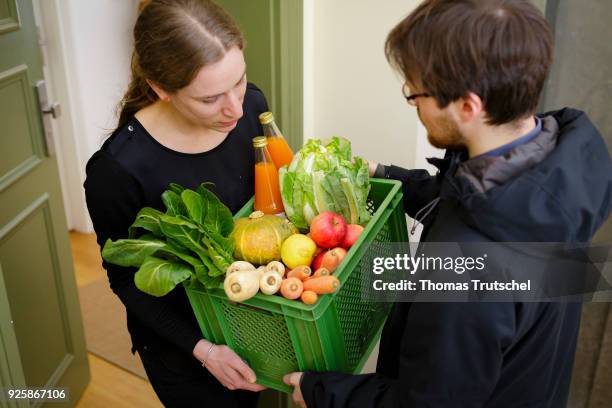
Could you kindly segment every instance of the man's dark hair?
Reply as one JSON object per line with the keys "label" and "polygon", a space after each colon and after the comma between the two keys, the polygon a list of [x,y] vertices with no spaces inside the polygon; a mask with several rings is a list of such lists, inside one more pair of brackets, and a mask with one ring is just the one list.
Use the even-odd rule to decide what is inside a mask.
{"label": "man's dark hair", "polygon": [[475,93],[483,100],[484,108],[488,114],[487,123],[491,125],[501,125],[535,114],[541,92],[552,61],[553,41],[549,27],[542,13],[528,0],[426,0],[390,32],[386,40],[385,51],[388,60],[405,78],[409,84],[420,87],[422,91],[432,94],[441,108],[471,92]]}

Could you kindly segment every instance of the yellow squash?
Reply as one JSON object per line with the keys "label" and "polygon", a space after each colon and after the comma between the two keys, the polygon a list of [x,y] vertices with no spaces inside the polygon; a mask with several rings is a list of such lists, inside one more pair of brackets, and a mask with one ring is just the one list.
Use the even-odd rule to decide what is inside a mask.
{"label": "yellow squash", "polygon": [[234,252],[234,258],[249,262],[255,265],[265,265],[272,261],[277,261],[281,259],[281,246],[285,239],[294,234],[298,233],[297,229],[292,223],[285,219],[272,215],[264,215],[261,211],[256,211],[247,218],[243,218],[236,221],[234,229],[231,236],[234,240],[236,244]]}

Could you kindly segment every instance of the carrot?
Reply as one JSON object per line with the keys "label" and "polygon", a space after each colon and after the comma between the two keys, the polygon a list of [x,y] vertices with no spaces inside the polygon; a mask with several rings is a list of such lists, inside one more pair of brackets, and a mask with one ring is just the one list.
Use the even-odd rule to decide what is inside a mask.
{"label": "carrot", "polygon": [[280,291],[283,297],[290,299],[295,299],[299,298],[303,291],[303,284],[301,280],[297,278],[293,277],[288,278],[283,280],[281,284]]}
{"label": "carrot", "polygon": [[305,265],[299,265],[287,273],[287,277],[293,277],[297,278],[301,280],[305,280],[307,278],[312,275],[312,270],[309,266]]}
{"label": "carrot", "polygon": [[318,296],[315,292],[311,291],[304,291],[303,293],[302,291],[301,299],[304,304],[315,304],[318,298]]}
{"label": "carrot", "polygon": [[330,275],[331,276],[324,276],[307,280],[304,284],[304,290],[312,291],[318,294],[323,294],[334,293],[338,288],[340,283],[338,279],[334,276]]}
{"label": "carrot", "polygon": [[319,277],[331,275],[331,272],[327,268],[321,267],[314,272],[309,279],[313,279]]}
{"label": "carrot", "polygon": [[320,267],[323,267],[327,269],[332,273],[338,268],[342,261],[345,257],[347,253],[346,249],[339,247],[330,250],[326,252],[321,261]]}

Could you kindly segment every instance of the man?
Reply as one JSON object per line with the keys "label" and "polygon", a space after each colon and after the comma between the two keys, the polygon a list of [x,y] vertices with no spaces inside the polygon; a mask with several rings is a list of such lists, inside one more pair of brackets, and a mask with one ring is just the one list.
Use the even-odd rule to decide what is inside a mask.
{"label": "man", "polygon": [[[424,224],[421,242],[588,242],[610,213],[612,198],[612,164],[604,141],[584,113],[569,108],[542,115],[534,115],[552,59],[552,37],[543,15],[528,0],[427,0],[392,30],[386,41],[386,57],[405,79],[404,93],[409,104],[415,106],[432,145],[448,150],[445,159],[431,160],[440,170],[435,177],[422,170],[407,170],[392,166],[376,166],[376,176],[402,180],[406,212]],[[396,303],[386,323],[382,336],[376,374],[361,375],[307,372],[285,375],[285,383],[294,386],[294,401],[312,407],[563,407],[567,403],[581,310],[579,303],[440,303]]]}

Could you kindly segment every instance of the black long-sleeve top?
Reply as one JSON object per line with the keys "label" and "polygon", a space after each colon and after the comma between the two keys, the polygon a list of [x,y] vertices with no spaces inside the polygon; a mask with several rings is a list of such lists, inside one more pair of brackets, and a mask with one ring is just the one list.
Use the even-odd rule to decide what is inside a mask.
{"label": "black long-sleeve top", "polygon": [[[129,228],[141,208],[149,206],[165,212],[161,195],[172,182],[194,190],[204,181],[214,183],[212,190],[233,213],[240,209],[254,193],[254,158],[252,138],[263,133],[258,118],[259,114],[268,110],[264,95],[255,85],[248,84],[243,106],[244,115],[222,143],[210,151],[193,154],[177,152],[162,145],[153,138],[134,116],[127,124],[113,133],[90,159],[86,167],[87,178],[84,184],[87,204],[100,247],[109,239],[127,238]],[[159,298],[147,294],[136,288],[134,281],[135,268],[127,268],[103,262],[108,275],[110,286],[126,307],[128,324],[133,344],[132,352],[141,345],[162,340],[170,342],[190,354],[202,336],[182,285],[178,286],[167,295]]]}

